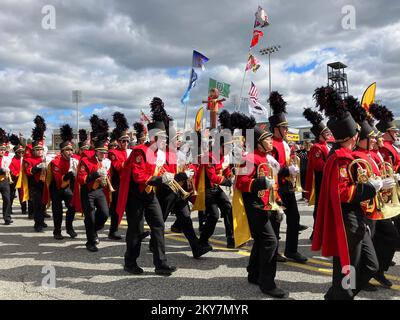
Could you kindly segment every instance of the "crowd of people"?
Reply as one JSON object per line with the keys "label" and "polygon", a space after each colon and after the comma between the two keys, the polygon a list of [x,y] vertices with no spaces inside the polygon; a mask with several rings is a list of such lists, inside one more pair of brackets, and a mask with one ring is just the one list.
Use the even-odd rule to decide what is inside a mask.
{"label": "crowd of people", "polygon": [[[138,275],[144,272],[138,263],[143,239],[150,236],[150,247],[156,274],[169,276],[178,269],[168,263],[165,242],[165,222],[171,213],[177,218],[171,229],[184,233],[194,258],[198,259],[213,250],[209,240],[213,236],[219,218],[223,217],[227,248],[235,248],[253,240],[247,271],[249,283],[259,286],[262,293],[281,299],[288,294],[276,285],[277,262],[293,261],[307,264],[307,257],[299,251],[299,233],[302,229],[296,194],[300,192],[309,205],[313,205],[314,226],[311,238],[313,250],[333,258],[333,281],[325,299],[352,299],[362,290],[377,290],[368,283],[372,277],[388,288],[393,284],[384,275],[391,265],[395,252],[400,248],[398,190],[400,153],[393,113],[384,106],[374,104],[365,109],[354,97],[342,98],[332,87],[322,87],[315,90],[315,108],[305,108],[303,115],[311,124],[315,141],[305,143],[300,149],[286,142],[289,124],[286,118],[286,102],[278,92],[272,92],[269,101],[273,113],[269,119],[269,131],[258,127],[254,118],[238,112],[230,113],[225,110],[219,113],[219,127],[215,120],[210,128],[197,127],[191,132],[179,133],[160,98],[153,98],[150,104],[151,118],[148,123],[134,122],[133,138],[125,115],[119,112],[113,114],[114,129],[110,132],[108,121],[95,115],[90,117],[91,131],[79,130],[79,145],[73,145],[73,129],[66,123],[60,129],[61,137],[60,152],[52,157],[46,154],[45,138],[46,122],[40,115],[35,117],[31,144],[23,146],[19,138],[0,129],[0,190],[3,200],[3,215],[6,226],[12,224],[12,208],[15,198],[19,199],[22,213],[34,220],[34,232],[43,232],[48,209],[52,211],[54,240],[63,240],[62,223],[65,208],[65,232],[72,238],[78,237],[73,225],[76,212],[83,212],[86,234],[86,247],[89,252],[99,251],[98,233],[110,219],[108,238],[117,241],[123,239],[118,230],[121,221],[126,215],[127,225],[124,271]],[[281,224],[285,216],[287,229],[283,255],[278,253]],[[356,275],[356,287],[343,287],[343,277]],[[199,234],[195,231],[190,214],[197,210],[199,219]],[[233,187],[232,199],[225,191]],[[151,232],[144,231],[145,220]],[[322,112],[328,121],[326,126]],[[11,144],[14,152],[8,152]]]}

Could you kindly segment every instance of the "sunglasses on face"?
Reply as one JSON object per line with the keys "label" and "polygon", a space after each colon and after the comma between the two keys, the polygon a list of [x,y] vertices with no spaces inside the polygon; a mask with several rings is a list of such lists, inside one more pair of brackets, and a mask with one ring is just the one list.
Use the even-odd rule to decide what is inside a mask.
{"label": "sunglasses on face", "polygon": [[121,143],[129,143],[129,140],[121,140]]}

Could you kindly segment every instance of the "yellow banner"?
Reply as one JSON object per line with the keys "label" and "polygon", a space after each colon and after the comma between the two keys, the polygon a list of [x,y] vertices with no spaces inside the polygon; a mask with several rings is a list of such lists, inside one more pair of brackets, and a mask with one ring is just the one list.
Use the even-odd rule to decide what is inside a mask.
{"label": "yellow banner", "polygon": [[195,131],[197,132],[201,131],[202,127],[202,123],[204,111],[204,109],[202,106],[198,111],[196,115],[195,124]]}
{"label": "yellow banner", "polygon": [[369,106],[375,102],[376,87],[376,83],[377,82],[373,83],[368,87],[364,93],[362,100],[362,105],[368,113],[369,111]]}
{"label": "yellow banner", "polygon": [[296,142],[300,141],[300,135],[298,134],[294,134],[288,133],[286,139],[290,142]]}

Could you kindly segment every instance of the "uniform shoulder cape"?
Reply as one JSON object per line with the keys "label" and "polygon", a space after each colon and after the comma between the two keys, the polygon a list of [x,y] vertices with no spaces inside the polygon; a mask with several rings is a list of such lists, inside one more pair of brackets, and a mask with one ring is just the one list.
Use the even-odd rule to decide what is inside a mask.
{"label": "uniform shoulder cape", "polygon": [[[306,179],[305,194],[305,198],[309,201],[309,205],[311,205],[315,204],[315,177],[314,172],[315,162],[316,158],[310,156],[308,157],[307,170]],[[315,144],[311,147],[320,151],[324,158],[325,158],[324,151],[321,146],[322,145],[316,144]]]}
{"label": "uniform shoulder cape", "polygon": [[346,159],[353,160],[353,158],[349,153],[342,149],[338,149],[328,158],[324,170],[318,207],[317,218],[314,230],[312,245],[312,251],[317,251],[322,250],[321,255],[327,257],[339,257],[342,267],[350,264],[350,260],[346,233],[342,215],[341,204],[338,186],[339,184],[339,167],[338,163],[340,159]]}

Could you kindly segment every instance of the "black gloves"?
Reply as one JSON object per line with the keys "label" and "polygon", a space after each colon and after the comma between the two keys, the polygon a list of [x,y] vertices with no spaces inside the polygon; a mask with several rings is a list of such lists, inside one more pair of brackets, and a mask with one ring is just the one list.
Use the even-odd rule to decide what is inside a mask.
{"label": "black gloves", "polygon": [[65,175],[64,174],[63,181],[67,181],[73,179],[74,177],[73,171],[72,173],[71,171],[69,172]]}
{"label": "black gloves", "polygon": [[97,172],[94,173],[90,175],[88,175],[86,182],[89,183],[90,183],[96,180],[96,179],[100,177],[100,174]]}
{"label": "black gloves", "polygon": [[179,182],[186,181],[188,178],[186,174],[187,173],[182,172],[181,173],[177,173],[174,178],[175,181]]}
{"label": "black gloves", "polygon": [[229,179],[225,178],[221,184],[219,185],[222,186],[227,187],[231,187],[232,185],[232,181]]}

